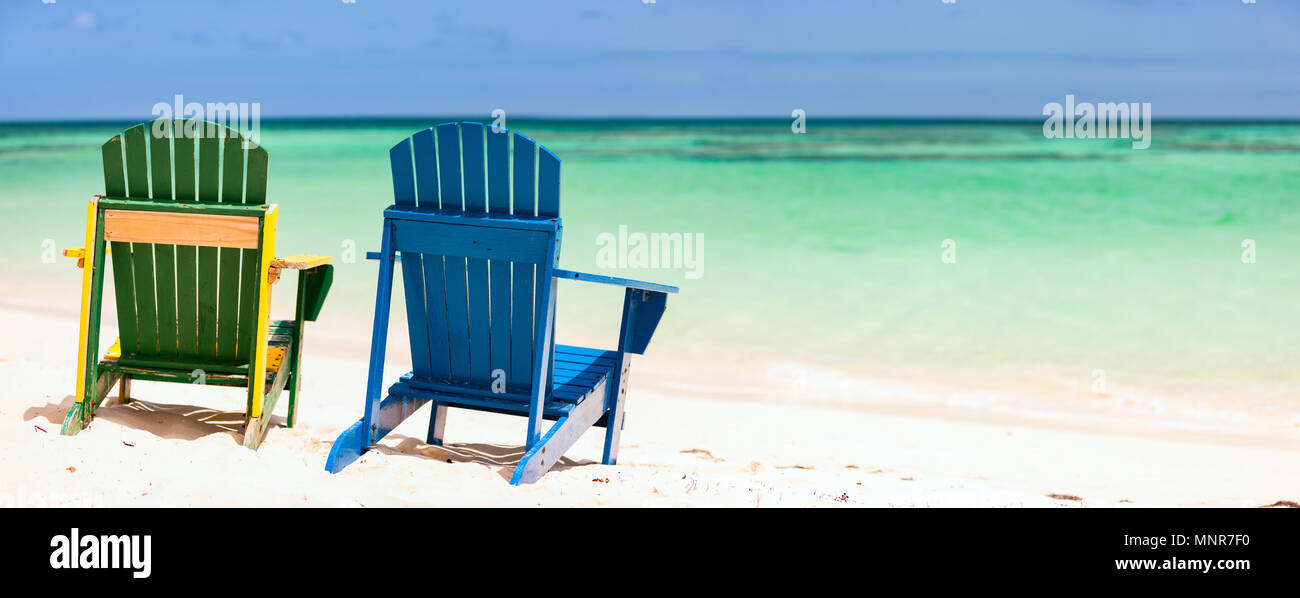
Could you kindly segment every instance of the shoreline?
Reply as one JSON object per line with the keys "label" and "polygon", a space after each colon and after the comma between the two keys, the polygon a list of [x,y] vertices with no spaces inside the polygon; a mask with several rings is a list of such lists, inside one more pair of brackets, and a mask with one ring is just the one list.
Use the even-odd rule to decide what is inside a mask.
{"label": "shoreline", "polygon": [[[956,368],[931,365],[873,362],[712,343],[682,342],[666,349],[654,342],[646,355],[634,356],[634,385],[659,393],[744,404],[764,404],[918,416],[987,423],[1008,423],[1103,433],[1172,435],[1192,441],[1206,437],[1215,442],[1252,446],[1300,449],[1300,408],[1290,406],[1243,409],[1240,405],[1218,404],[1213,399],[1242,392],[1242,387],[1232,382],[1190,382],[1138,376],[1116,377],[1103,393],[1089,388],[1088,372],[1043,365],[1009,366],[1000,369]],[[366,361],[372,323],[369,315],[328,308],[321,322],[310,322],[305,340],[308,355],[351,361]],[[79,278],[28,279],[24,294],[0,298],[0,312],[13,312],[66,323],[76,338],[77,305],[71,303],[37,304],[32,301],[38,296],[68,296],[79,287]],[[394,299],[386,356],[390,365],[410,359],[400,299]],[[587,328],[566,327],[562,321],[556,337],[563,343],[598,347],[612,344]],[[108,348],[115,319],[112,293],[104,294],[105,326],[100,348]],[[292,305],[274,304],[272,315],[291,313]],[[280,293],[272,297],[292,299],[291,294]],[[1245,391],[1259,393],[1263,386]],[[1268,388],[1276,394],[1276,383]]]}
{"label": "shoreline", "polygon": [[[599,465],[601,434],[587,434],[539,484],[515,488],[503,479],[519,455],[523,427],[518,418],[454,410],[447,426],[447,447],[423,443],[427,414],[416,414],[373,451],[338,476],[323,472],[324,458],[335,435],[360,416],[365,376],[364,356],[350,359],[332,356],[308,330],[300,425],[293,429],[274,427],[257,453],[239,447],[243,398],[237,390],[140,383],[131,406],[107,404],[90,428],[73,438],[58,436],[58,425],[72,397],[76,320],[0,306],[0,324],[12,332],[0,361],[6,385],[0,405],[0,433],[14,450],[1,457],[0,505],[46,503],[95,506],[307,505],[650,506],[1261,506],[1300,497],[1300,481],[1282,475],[1300,454],[1300,425],[1209,422],[1202,430],[1157,414],[1142,419],[1114,406],[1095,411],[1036,413],[1011,400],[1002,405],[916,399],[930,391],[866,376],[829,378],[850,387],[868,387],[867,399],[846,406],[813,399],[815,387],[788,393],[748,394],[768,380],[788,377],[789,360],[750,371],[748,378],[716,377],[716,367],[746,373],[745,361],[710,361],[710,375],[665,375],[682,364],[656,353],[636,359],[619,466]],[[386,380],[401,374],[399,364],[390,361]],[[836,364],[799,364],[833,372]],[[744,379],[736,385],[699,382]]]}

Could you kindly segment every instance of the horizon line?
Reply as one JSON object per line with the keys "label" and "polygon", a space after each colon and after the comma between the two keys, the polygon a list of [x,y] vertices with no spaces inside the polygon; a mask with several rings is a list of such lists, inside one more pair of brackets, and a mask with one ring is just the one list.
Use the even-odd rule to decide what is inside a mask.
{"label": "horizon line", "polygon": [[[519,115],[507,116],[509,120],[564,122],[706,122],[710,121],[733,122],[790,122],[792,117],[746,116],[564,116]],[[890,122],[952,124],[971,123],[994,124],[1040,124],[1044,122],[1043,117],[975,116],[900,116],[836,115],[816,117],[805,116],[805,121],[824,121],[885,123]],[[331,115],[327,116],[284,116],[260,119],[260,123],[379,121],[439,120],[439,122],[476,122],[489,123],[494,119],[475,116],[429,115]],[[1300,124],[1300,116],[1248,117],[1220,116],[1151,117],[1152,123],[1213,124]],[[111,124],[149,122],[158,118],[151,117],[144,120],[117,117],[60,119],[42,118],[0,120],[0,126],[23,125]]]}

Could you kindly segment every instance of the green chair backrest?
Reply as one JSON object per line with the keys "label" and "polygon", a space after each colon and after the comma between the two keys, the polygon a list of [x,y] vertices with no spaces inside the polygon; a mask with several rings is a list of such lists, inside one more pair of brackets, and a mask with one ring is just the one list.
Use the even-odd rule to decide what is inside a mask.
{"label": "green chair backrest", "polygon": [[[111,242],[111,257],[123,364],[133,360],[166,361],[181,364],[204,364],[213,371],[230,371],[245,368],[251,359],[258,303],[258,250],[145,243]],[[102,146],[106,198],[198,205],[192,211],[201,213],[203,204],[265,205],[269,154],[261,147],[249,144],[234,130],[204,121],[160,119],[128,129]]]}

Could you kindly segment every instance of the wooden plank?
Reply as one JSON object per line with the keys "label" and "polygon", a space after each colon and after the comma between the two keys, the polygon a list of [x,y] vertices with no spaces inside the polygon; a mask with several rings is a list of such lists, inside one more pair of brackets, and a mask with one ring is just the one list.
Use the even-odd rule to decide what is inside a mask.
{"label": "wooden plank", "polygon": [[513,203],[512,213],[521,216],[535,216],[535,185],[536,181],[535,156],[535,143],[530,139],[518,133],[514,133],[513,164]]}
{"label": "wooden plank", "polygon": [[[489,260],[491,316],[491,370],[501,369],[506,375],[508,388],[512,380],[511,351],[511,263],[505,260]],[[486,134],[487,142],[487,179],[489,212],[495,215],[507,215],[511,214],[509,132],[504,129],[495,130],[489,129]]]}
{"label": "wooden plank", "polygon": [[247,168],[244,201],[244,205],[264,205],[266,201],[266,192],[268,176],[269,160],[268,154],[264,148],[258,146],[247,149]]}
{"label": "wooden plank", "polygon": [[415,168],[415,179],[417,187],[417,206],[424,208],[439,209],[439,196],[438,169],[437,156],[432,129],[426,129],[418,132],[411,137]]}
{"label": "wooden plank", "polygon": [[536,301],[534,308],[532,359],[532,396],[530,402],[529,422],[526,446],[531,449],[535,446],[541,434],[541,417],[542,405],[551,388],[550,380],[553,352],[553,337],[556,296],[552,273],[553,264],[558,248],[557,244],[549,243],[545,260],[536,266]]}
{"label": "wooden plank", "polygon": [[416,183],[412,164],[411,141],[408,137],[396,145],[389,152],[393,183],[395,204],[399,206],[416,206]]}
{"label": "wooden plank", "polygon": [[[421,254],[410,254],[401,262],[408,331],[413,369],[416,375],[426,378],[432,375],[429,359],[429,334],[426,311],[424,272]],[[417,202],[415,172],[413,167],[411,139],[407,138],[390,149],[390,159],[394,191],[394,204],[404,207],[415,207]],[[386,221],[385,228],[393,226]]]}
{"label": "wooden plank", "polygon": [[385,359],[391,302],[391,294],[393,278],[393,262],[394,248],[392,242],[394,227],[386,222],[381,243],[381,252],[384,257],[380,262],[367,380],[365,409],[361,422],[362,436],[347,438],[348,432],[340,436],[331,452],[328,462],[333,462],[340,442],[346,442],[359,454],[376,442],[378,437],[377,430],[382,414],[381,404],[383,371]]}
{"label": "wooden plank", "polygon": [[560,160],[542,146],[539,150],[538,165],[537,216],[560,217]]}
{"label": "wooden plank", "polygon": [[484,153],[484,126],[478,123],[462,123],[461,128],[461,157],[463,173],[464,205],[465,212],[484,212],[488,211],[487,204]]}
{"label": "wooden plank", "polygon": [[[479,258],[538,263],[543,261],[554,236],[544,232],[485,227],[440,224],[411,220],[392,220],[397,227],[395,246],[405,255],[414,252],[429,254],[426,258],[426,264],[436,256],[448,256],[448,264],[455,258]],[[451,277],[451,267],[447,266],[447,277]],[[463,264],[460,269],[462,277],[465,271]]]}
{"label": "wooden plank", "polygon": [[[255,343],[256,322],[248,321],[248,315],[258,308],[258,292],[253,292],[263,286],[269,288],[270,284],[265,276],[260,274],[261,270],[258,263],[259,257],[257,251],[245,250],[241,256],[241,278],[240,315],[237,351],[237,357],[240,361],[249,360],[253,351],[261,351]],[[269,163],[269,156],[265,149],[250,142],[246,152],[246,179],[244,191],[244,205],[265,205]],[[273,398],[267,397],[274,405]],[[271,257],[274,262],[273,251]],[[327,262],[328,258],[321,262]]]}
{"label": "wooden plank", "polygon": [[[197,357],[217,359],[217,324],[219,249],[212,247],[199,247],[197,251],[197,290],[198,332]],[[221,144],[214,136],[205,135],[198,139],[198,192],[196,200],[202,202],[218,202],[220,198],[220,178]],[[200,122],[195,126],[200,132],[207,128]]]}
{"label": "wooden plank", "polygon": [[512,267],[511,336],[511,366],[508,377],[508,384],[531,387],[532,382],[532,331],[534,290],[533,286],[535,265],[523,262],[513,262]]}
{"label": "wooden plank", "polygon": [[[544,147],[538,146],[538,157],[537,216],[558,218],[560,213],[560,160]],[[537,286],[538,295],[536,299],[539,303],[543,300],[542,287],[553,287],[553,279],[548,279],[543,281],[539,280]],[[551,384],[554,362],[552,359],[547,375],[547,386]],[[554,319],[552,319],[552,329],[550,333],[550,338],[554,339]],[[558,293],[558,288],[554,288],[550,291],[553,295]],[[551,353],[554,349],[549,346],[543,349]],[[548,264],[549,268],[556,264]]]}
{"label": "wooden plank", "polygon": [[144,123],[130,128],[123,133],[123,140],[126,157],[125,162],[126,168],[127,190],[126,198],[131,199],[150,199],[147,154],[147,137],[148,127]]}
{"label": "wooden plank", "polygon": [[115,360],[123,366],[180,370],[189,373],[196,369],[202,370],[206,376],[217,372],[224,373],[236,373],[247,375],[249,363],[219,362],[208,360],[193,360],[170,357],[121,357]]}
{"label": "wooden plank", "polygon": [[[130,251],[133,276],[136,319],[138,338],[136,353],[155,355],[158,351],[156,295],[156,279],[154,271],[154,254],[152,244],[132,242]],[[147,125],[141,124],[124,131],[123,138],[126,157],[127,194],[129,198],[149,199],[147,147]]]}
{"label": "wooden plank", "polygon": [[[448,338],[445,279],[445,265],[441,255],[422,255],[417,263],[421,264],[426,309],[423,320],[427,331],[429,351],[429,375],[436,379],[447,379],[451,376],[450,355],[450,342]],[[419,207],[437,209],[440,205],[440,189],[438,179],[438,165],[433,129],[425,129],[415,134],[412,138],[417,186],[417,202]]]}
{"label": "wooden plank", "polygon": [[[175,255],[175,246],[171,244],[155,244],[153,246],[155,267],[159,354],[167,356],[178,356],[177,301]],[[172,121],[160,119],[150,126],[150,151],[151,196],[153,201],[173,202],[172,181],[171,132]],[[108,214],[105,213],[106,233]]]}
{"label": "wooden plank", "polygon": [[118,210],[105,210],[105,237],[111,241],[117,241],[196,246],[254,249],[258,247],[259,218],[249,216],[230,216],[196,213],[173,213]]}
{"label": "wooden plank", "polygon": [[489,260],[489,293],[490,311],[489,332],[490,354],[489,370],[502,370],[507,377],[507,387],[511,370],[511,321],[510,316],[511,288],[511,262],[502,260]]}
{"label": "wooden plank", "polygon": [[430,359],[430,329],[427,317],[426,289],[423,256],[414,253],[408,255],[401,262],[404,297],[407,313],[407,324],[413,371],[422,378],[428,378],[434,375]]}
{"label": "wooden plank", "polygon": [[334,279],[334,265],[326,264],[311,269],[302,271],[299,276],[300,284],[305,287],[304,296],[304,306],[303,319],[307,321],[316,321],[318,318]]}
{"label": "wooden plank", "polygon": [[440,204],[442,210],[461,211],[465,209],[462,193],[461,178],[461,152],[459,130],[458,124],[453,123],[445,123],[436,127]]}
{"label": "wooden plank", "polygon": [[265,276],[259,274],[259,253],[255,250],[243,250],[241,254],[239,312],[236,352],[236,359],[242,362],[250,360],[253,352],[257,350],[254,344],[257,322],[252,316],[257,313],[260,287],[271,287]]}
{"label": "wooden plank", "polygon": [[[448,343],[451,374],[453,378],[471,379],[468,319],[467,271],[464,256],[435,249],[427,252],[443,256]],[[464,200],[462,195],[460,134],[458,125],[453,122],[436,126],[440,202],[441,210],[464,211]]]}
{"label": "wooden plank", "polygon": [[[511,343],[511,370],[509,378],[512,384],[532,387],[533,335],[535,268],[533,264],[516,261],[512,264]],[[512,213],[518,216],[535,216],[535,145],[532,140],[518,133],[513,133],[512,170]]]}
{"label": "wooden plank", "polygon": [[468,379],[472,378],[470,367],[470,356],[468,318],[467,273],[465,258],[449,256],[444,258],[445,268],[445,283],[447,311],[447,328],[451,374],[453,378]]}
{"label": "wooden plank", "polygon": [[[170,213],[200,213],[213,215],[238,216],[262,218],[267,210],[267,206],[246,206],[242,204],[226,204],[196,201],[192,202],[157,202],[150,199],[131,200],[100,197],[99,204],[101,209],[115,209],[129,211],[146,211]],[[542,223],[551,222],[551,220],[542,220],[532,219],[520,222]],[[538,224],[532,224],[533,228],[537,228]]]}
{"label": "wooden plank", "polygon": [[[220,188],[221,180],[221,144],[219,139],[211,136],[204,136],[198,139],[198,193],[195,199],[200,202],[210,202],[215,203],[221,200]],[[201,122],[197,127],[201,130],[205,128]]]}
{"label": "wooden plank", "polygon": [[78,389],[75,403],[66,416],[61,431],[63,435],[74,435],[87,425],[115,380],[116,374],[108,373],[101,376],[95,355],[99,342],[104,273],[105,269],[96,259],[104,254],[106,246],[102,237],[102,213],[98,211],[97,206],[92,205],[88,210],[87,242],[85,249],[85,272],[91,273],[88,288],[83,280],[83,289],[89,289],[89,294],[83,294],[83,306],[89,309],[82,326],[86,334],[81,346],[83,386]]}
{"label": "wooden plank", "polygon": [[511,214],[509,179],[510,175],[509,144],[509,133],[502,128],[498,133],[489,129],[486,134],[487,140],[487,180],[489,211],[494,214]]}
{"label": "wooden plank", "polygon": [[[560,210],[560,160],[544,147],[538,146],[538,161],[537,215],[559,218]],[[552,345],[544,348],[552,358],[548,363],[548,368],[546,386],[551,386],[554,373],[553,345],[555,320],[552,316],[549,337],[552,341]],[[545,280],[538,280],[538,295],[536,300],[540,303],[543,299],[542,286],[550,288],[552,305],[557,300],[558,288],[554,286],[554,280],[551,276]],[[557,264],[551,263],[546,266],[552,268]],[[539,266],[538,273],[542,272]]]}
{"label": "wooden plank", "polygon": [[82,403],[89,395],[88,387],[86,383],[90,373],[87,366],[94,358],[93,353],[98,348],[88,346],[89,331],[91,324],[92,277],[97,267],[103,267],[97,263],[100,257],[95,255],[97,206],[95,200],[88,202],[84,246],[81,303],[79,325],[76,391],[73,396],[76,403]]}
{"label": "wooden plank", "polygon": [[556,278],[568,279],[612,285],[664,293],[679,293],[679,288],[674,286],[640,281],[630,279],[585,273],[556,268],[554,272]]}
{"label": "wooden plank", "polygon": [[[250,406],[249,418],[261,418],[266,374],[266,353],[265,348],[267,341],[271,292],[271,285],[264,283],[269,273],[270,264],[275,252],[278,217],[278,210],[272,205],[264,219],[262,247],[260,251],[254,251],[258,256],[258,263],[255,270],[256,282],[250,290],[254,292],[258,298],[256,310],[253,314],[254,339],[250,372],[249,402]],[[271,413],[265,413],[266,417],[270,417]]]}
{"label": "wooden plank", "polygon": [[[244,261],[241,251],[251,251],[224,247],[219,250],[217,317],[217,358],[223,360],[237,360],[237,354],[241,305],[239,299],[241,282],[246,278],[242,273]],[[225,136],[222,140],[222,174],[221,203],[239,204],[243,203],[245,153],[242,146],[242,139],[234,131],[224,130]],[[259,394],[253,402],[260,404],[261,398]]]}
{"label": "wooden plank", "polygon": [[273,262],[273,267],[279,267],[285,269],[303,270],[314,268],[318,266],[326,264],[332,261],[332,257],[330,256],[311,254],[294,254],[296,255],[276,258]]}
{"label": "wooden plank", "polygon": [[472,377],[477,380],[488,382],[491,376],[490,341],[490,310],[488,260],[475,258],[467,259],[466,269],[468,304],[468,319],[470,338],[470,358]]}
{"label": "wooden plank", "polygon": [[173,150],[173,183],[175,188],[174,199],[181,202],[189,202],[196,200],[195,155],[195,143],[193,138],[186,138],[182,132],[186,126],[183,121],[174,129]]}
{"label": "wooden plank", "polygon": [[[534,216],[521,217],[507,214],[502,216],[481,212],[467,212],[427,211],[423,208],[405,209],[395,207],[384,211],[384,217],[406,220],[413,220],[445,224],[533,231],[552,232],[560,230],[561,226],[558,218],[541,218]],[[118,205],[105,203],[110,200],[101,200],[101,205]]]}
{"label": "wooden plank", "polygon": [[[198,270],[197,247],[184,245],[176,247],[175,258],[176,267],[178,354],[183,357],[192,358],[198,355],[198,322],[199,318],[198,299]],[[180,121],[173,132],[173,152],[175,199],[179,202],[193,202],[197,196],[195,143],[193,137],[186,137],[185,132],[188,127],[193,127],[193,121]]]}
{"label": "wooden plank", "polygon": [[[150,147],[149,152],[152,189],[150,197],[155,201],[173,201],[172,185],[171,134],[171,124],[169,120],[161,120],[150,129],[149,141]],[[155,131],[163,136],[154,135]]]}
{"label": "wooden plank", "polygon": [[[129,243],[111,243],[112,251],[110,255],[113,266],[115,299],[120,340],[124,351],[133,352],[138,348],[138,337],[134,299],[134,282]],[[101,147],[105,185],[105,193],[112,196],[123,197],[127,194],[122,145],[122,137],[118,134]]]}
{"label": "wooden plank", "polygon": [[[466,259],[470,361],[471,377],[487,386],[491,380],[491,359],[490,329],[491,323],[488,260],[479,258]],[[466,212],[486,213],[488,209],[487,200],[484,155],[484,126],[477,123],[462,123],[461,128],[463,183]]]}

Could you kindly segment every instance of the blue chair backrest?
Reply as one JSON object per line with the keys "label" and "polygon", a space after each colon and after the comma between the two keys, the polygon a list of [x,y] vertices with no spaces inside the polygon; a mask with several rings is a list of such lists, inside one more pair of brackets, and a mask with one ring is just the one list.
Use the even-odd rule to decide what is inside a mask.
{"label": "blue chair backrest", "polygon": [[553,321],[553,304],[547,302],[554,279],[543,275],[559,256],[559,159],[524,135],[469,122],[447,123],[417,132],[390,149],[396,209],[413,215],[429,213],[429,223],[402,220],[393,230],[393,248],[400,251],[414,374],[425,381],[480,392],[493,390],[493,382],[503,377],[509,395],[529,396],[535,389],[533,366],[541,358],[540,351],[553,351],[553,341],[540,349],[535,343],[540,321]]}

